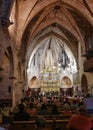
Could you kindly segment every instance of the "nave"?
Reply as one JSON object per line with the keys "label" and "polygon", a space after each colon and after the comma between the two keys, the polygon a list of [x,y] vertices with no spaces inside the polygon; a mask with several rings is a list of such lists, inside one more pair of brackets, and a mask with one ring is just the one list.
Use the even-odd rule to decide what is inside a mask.
{"label": "nave", "polygon": [[[30,100],[31,101],[33,96],[37,95],[34,100],[38,102],[41,100],[39,99],[50,101],[54,103],[60,104],[60,100],[62,100],[62,104],[66,98],[70,100],[85,100],[87,94],[89,94],[93,99],[93,4],[92,0],[45,0],[0,0],[0,101],[1,109],[8,107],[13,109],[20,103],[22,99]],[[52,128],[56,128],[57,121],[56,123],[53,117]],[[92,110],[92,105],[88,104],[89,112],[93,111]],[[59,111],[63,109],[63,104],[60,105]],[[71,103],[71,108],[72,110],[73,103]],[[29,124],[29,129],[32,129]],[[61,112],[62,116],[65,115]],[[61,124],[60,121],[57,123]],[[21,123],[18,127],[23,123],[19,122]],[[20,127],[16,129],[21,129]],[[52,105],[51,108],[52,111]],[[16,121],[15,124],[16,127]]]}

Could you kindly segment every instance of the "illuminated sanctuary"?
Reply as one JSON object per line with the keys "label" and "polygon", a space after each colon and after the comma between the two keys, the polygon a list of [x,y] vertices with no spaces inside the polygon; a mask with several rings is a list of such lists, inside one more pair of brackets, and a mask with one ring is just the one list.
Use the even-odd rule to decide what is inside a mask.
{"label": "illuminated sanctuary", "polygon": [[47,93],[56,92],[65,95],[74,95],[84,96],[88,93],[93,94],[93,1],[91,0],[0,0],[0,102],[10,102],[14,107],[16,103],[24,97],[30,97],[32,93]]}
{"label": "illuminated sanctuary", "polygon": [[[70,49],[63,41],[59,39],[54,36],[51,36],[42,41],[41,46],[38,47],[31,58],[29,64],[27,72],[28,76],[28,80],[29,88],[35,90],[33,91],[38,91],[38,88],[40,92],[59,92],[67,90],[72,88],[74,83],[73,79],[74,75],[77,75],[78,78],[78,72],[76,62],[74,57]],[[77,86],[79,83],[79,81],[77,81]]]}

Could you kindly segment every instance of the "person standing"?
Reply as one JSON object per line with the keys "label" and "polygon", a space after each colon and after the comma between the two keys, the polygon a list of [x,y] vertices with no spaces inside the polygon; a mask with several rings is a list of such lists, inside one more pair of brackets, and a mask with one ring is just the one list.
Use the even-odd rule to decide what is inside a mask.
{"label": "person standing", "polygon": [[87,97],[84,99],[84,104],[86,107],[87,114],[93,114],[93,100],[89,93],[85,96]]}

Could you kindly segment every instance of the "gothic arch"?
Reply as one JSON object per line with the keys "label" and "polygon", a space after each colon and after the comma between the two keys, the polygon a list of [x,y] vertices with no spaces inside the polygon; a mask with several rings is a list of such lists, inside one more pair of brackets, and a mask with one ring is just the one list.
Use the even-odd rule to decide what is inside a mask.
{"label": "gothic arch", "polygon": [[30,81],[29,86],[31,88],[39,88],[39,81],[37,77],[35,76],[33,76]]}
{"label": "gothic arch", "polygon": [[81,85],[82,93],[85,95],[88,91],[88,85],[87,78],[85,74],[83,74],[81,78]]}
{"label": "gothic arch", "polygon": [[67,88],[71,87],[72,83],[69,77],[68,76],[64,76],[61,81],[63,85],[63,88]]}

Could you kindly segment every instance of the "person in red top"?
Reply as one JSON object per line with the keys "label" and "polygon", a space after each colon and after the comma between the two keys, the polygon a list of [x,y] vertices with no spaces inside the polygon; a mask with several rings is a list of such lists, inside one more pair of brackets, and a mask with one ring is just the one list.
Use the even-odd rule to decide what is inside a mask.
{"label": "person in red top", "polygon": [[86,111],[84,107],[82,107],[79,109],[79,113],[81,114],[74,116],[72,116],[69,121],[67,125],[67,130],[91,130],[92,126],[92,120],[88,117],[86,115]]}

